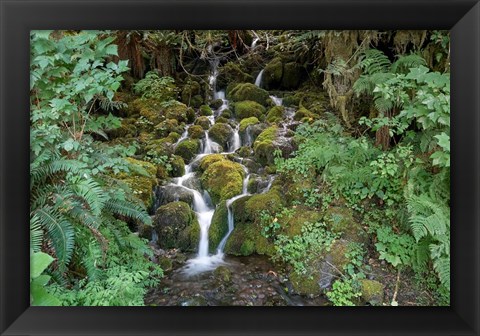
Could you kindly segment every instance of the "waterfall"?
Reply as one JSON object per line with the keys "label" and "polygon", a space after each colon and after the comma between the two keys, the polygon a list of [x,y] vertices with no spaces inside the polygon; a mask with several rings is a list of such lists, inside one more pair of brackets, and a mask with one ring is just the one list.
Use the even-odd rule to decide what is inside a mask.
{"label": "waterfall", "polygon": [[188,130],[191,125],[186,125],[185,131],[183,132],[181,136],[174,145],[174,148],[176,148],[181,141],[185,140],[188,136]]}
{"label": "waterfall", "polygon": [[255,81],[255,85],[259,87],[261,87],[262,79],[264,70],[263,68],[257,76]]}
{"label": "waterfall", "polygon": [[233,153],[234,152],[241,147],[241,141],[239,133],[239,127],[237,126],[235,130],[229,145],[229,152]]}
{"label": "waterfall", "polygon": [[282,98],[277,97],[273,95],[268,96],[270,97],[276,106],[282,106],[283,100]]}
{"label": "waterfall", "polygon": [[228,238],[232,232],[234,228],[234,217],[233,213],[232,204],[237,200],[248,195],[249,195],[247,190],[248,188],[248,183],[250,176],[248,173],[243,182],[242,194],[236,196],[226,201],[227,211],[228,227],[228,231],[219,244],[219,245],[217,249],[217,254],[219,255],[223,255],[223,251],[226,244]]}

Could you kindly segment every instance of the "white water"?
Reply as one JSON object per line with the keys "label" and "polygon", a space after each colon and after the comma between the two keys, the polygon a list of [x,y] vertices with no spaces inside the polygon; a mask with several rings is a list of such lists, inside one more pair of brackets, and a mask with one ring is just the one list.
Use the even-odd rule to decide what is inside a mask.
{"label": "white water", "polygon": [[241,147],[241,141],[239,133],[239,127],[237,126],[235,130],[229,145],[229,152],[233,153],[234,152]]}
{"label": "white water", "polygon": [[251,47],[252,50],[255,49],[257,43],[260,39],[260,38],[256,32],[252,30],[252,32],[255,36],[255,37],[252,42]]}
{"label": "white water", "polygon": [[188,130],[191,125],[186,125],[185,131],[183,132],[181,136],[177,141],[174,146],[176,148],[181,141],[185,140],[188,136]]}
{"label": "white water", "polygon": [[272,95],[268,96],[270,97],[276,106],[282,106],[283,100],[283,99]]}
{"label": "white water", "polygon": [[257,76],[255,81],[255,85],[259,87],[261,87],[262,79],[264,70],[263,71],[263,68]]}

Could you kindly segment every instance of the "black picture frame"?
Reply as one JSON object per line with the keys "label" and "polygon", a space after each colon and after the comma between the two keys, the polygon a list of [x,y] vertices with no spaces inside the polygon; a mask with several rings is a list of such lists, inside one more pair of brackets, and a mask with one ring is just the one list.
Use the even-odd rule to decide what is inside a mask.
{"label": "black picture frame", "polygon": [[[479,186],[480,38],[480,3],[472,0],[391,1],[373,0],[256,0],[206,0],[146,1],[0,0],[1,47],[0,182],[0,247],[1,251],[0,316],[0,334],[5,335],[264,335],[364,334],[379,335],[479,335],[480,299],[479,284]],[[29,30],[34,29],[188,29],[446,29],[451,30],[452,130],[451,204],[452,234],[452,295],[450,307],[213,307],[124,307],[118,308],[64,307],[29,307],[29,225]]]}

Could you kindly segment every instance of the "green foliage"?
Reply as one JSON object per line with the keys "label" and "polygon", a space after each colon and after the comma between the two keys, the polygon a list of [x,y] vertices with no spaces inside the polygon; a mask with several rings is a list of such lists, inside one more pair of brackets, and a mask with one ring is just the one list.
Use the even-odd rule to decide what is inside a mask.
{"label": "green foliage", "polygon": [[327,296],[334,306],[355,306],[354,300],[362,295],[357,286],[353,280],[336,280],[333,284],[331,290],[326,293]]}
{"label": "green foliage", "polygon": [[144,78],[139,81],[134,85],[134,89],[135,93],[140,95],[146,99],[155,99],[164,102],[169,102],[175,99],[177,92],[174,79],[170,77],[160,77],[157,72],[151,71],[146,74]]}
{"label": "green foliage", "polygon": [[[99,280],[109,284],[115,281],[130,281],[129,286],[133,286],[139,275],[131,263],[132,259],[148,268],[149,262],[142,256],[132,257],[136,252],[129,250],[124,251],[125,255],[115,266],[122,268],[122,280],[108,278],[115,275],[108,270],[114,266],[107,262],[125,242],[131,239],[125,222],[116,219],[149,225],[151,221],[145,208],[126,185],[111,177],[115,174],[130,171],[133,166],[124,158],[135,153],[136,146],[114,146],[95,140],[91,133],[98,134],[106,138],[105,131],[120,126],[120,120],[114,116],[98,114],[98,105],[108,107],[106,101],[111,101],[122,80],[121,74],[128,69],[122,60],[117,64],[107,61],[108,57],[117,55],[117,47],[111,44],[113,38],[95,31],[84,31],[56,37],[45,31],[34,31],[31,35],[31,162],[30,205],[31,247],[34,253],[47,252],[55,262],[49,263],[47,271],[58,284],[48,285],[48,289],[58,286],[72,287],[75,283],[84,281],[85,286],[97,287]],[[42,275],[32,281],[32,290],[43,293],[50,279]],[[135,242],[138,247],[148,250],[144,242]],[[63,297],[58,296],[62,304],[67,304]],[[134,288],[125,288],[128,292]],[[117,295],[111,291],[108,295]]]}
{"label": "green foliage", "polygon": [[405,234],[395,234],[390,226],[382,226],[377,229],[376,233],[378,241],[375,246],[380,255],[380,260],[385,260],[395,267],[400,266],[411,266],[412,264],[415,251],[415,241],[412,236]]}
{"label": "green foliage", "polygon": [[305,222],[301,229],[301,234],[291,237],[281,234],[277,235],[275,242],[274,241],[276,253],[275,258],[292,265],[296,273],[304,275],[308,273],[309,263],[314,260],[325,251],[328,251],[337,236],[328,230],[325,224],[320,222],[312,223]]}
{"label": "green foliage", "polygon": [[57,297],[48,292],[45,286],[50,280],[51,277],[45,274],[43,274],[46,269],[54,260],[52,257],[45,253],[41,252],[35,252],[34,253],[32,249],[30,257],[30,301],[31,305],[38,306],[57,306],[61,304]]}

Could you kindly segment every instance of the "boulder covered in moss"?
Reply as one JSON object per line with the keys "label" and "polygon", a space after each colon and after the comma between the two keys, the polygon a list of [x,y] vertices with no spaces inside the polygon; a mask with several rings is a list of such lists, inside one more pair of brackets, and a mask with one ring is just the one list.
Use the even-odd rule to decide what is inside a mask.
{"label": "boulder covered in moss", "polygon": [[209,116],[213,115],[213,112],[211,108],[207,105],[201,105],[199,109],[199,114],[202,116]]}
{"label": "boulder covered in moss", "polygon": [[296,121],[306,121],[311,119],[312,120],[319,117],[307,109],[303,107],[302,107],[296,111],[294,117],[292,118]]}
{"label": "boulder covered in moss", "polygon": [[284,89],[289,90],[293,90],[298,88],[301,82],[302,73],[302,69],[300,65],[294,62],[288,62],[290,63],[286,63],[283,67],[283,74],[281,82],[281,87]]}
{"label": "boulder covered in moss", "polygon": [[247,118],[241,119],[240,123],[239,124],[239,131],[241,132],[245,132],[246,128],[249,126],[254,125],[259,123],[259,121],[257,117],[249,117]]}
{"label": "boulder covered in moss", "polygon": [[260,88],[253,84],[249,83],[243,83],[235,86],[229,93],[230,99],[235,102],[246,101],[254,101],[264,106],[268,105],[267,104],[267,99],[269,99],[269,93],[265,90]]}
{"label": "boulder covered in moss", "polygon": [[211,253],[215,253],[218,246],[220,242],[227,233],[228,231],[228,212],[226,204],[226,201],[221,201],[218,205],[215,210],[209,229],[209,248]]}
{"label": "boulder covered in moss", "polygon": [[283,65],[282,61],[280,57],[276,57],[269,62],[265,67],[263,75],[262,86],[269,90],[273,89],[277,89],[280,87],[283,74]]}
{"label": "boulder covered in moss", "polygon": [[179,248],[183,250],[188,250],[196,247],[199,237],[199,226],[194,212],[187,203],[179,201],[175,202],[169,203],[158,208],[153,219],[153,225],[158,237],[158,243],[160,247],[164,249]]}
{"label": "boulder covered in moss", "polygon": [[204,130],[208,130],[210,128],[211,124],[211,122],[207,116],[200,116],[195,120],[194,124],[197,125],[201,126]]}
{"label": "boulder covered in moss", "polygon": [[135,123],[136,119],[134,118],[123,118],[120,126],[114,129],[109,130],[106,132],[110,139],[119,138],[126,138],[135,137],[137,134],[137,128],[135,127]]}
{"label": "boulder covered in moss", "polygon": [[243,180],[245,173],[241,165],[226,159],[211,163],[203,173],[201,178],[202,186],[205,190],[207,190],[213,202],[218,205],[221,200],[226,200],[242,193]]}
{"label": "boulder covered in moss", "polygon": [[[201,90],[201,86],[197,81],[190,79],[184,85],[181,92],[181,99],[183,103],[187,105],[196,107],[200,106],[203,102],[203,98],[200,96]],[[196,99],[193,98],[198,96],[201,97],[197,103],[200,105],[196,106],[195,105],[197,104],[192,104],[192,101]]]}
{"label": "boulder covered in moss", "polygon": [[158,124],[154,127],[155,133],[158,138],[164,138],[168,136],[169,134],[173,132],[178,133],[182,133],[184,129],[184,124],[180,124],[178,120],[174,119],[166,119]]}
{"label": "boulder covered in moss", "polygon": [[185,139],[178,144],[175,149],[175,155],[178,155],[183,158],[185,162],[190,162],[195,155],[199,152],[200,148],[200,141],[197,139]]}
{"label": "boulder covered in moss", "polygon": [[175,119],[180,122],[188,122],[187,114],[188,106],[182,103],[177,103],[167,107],[164,110],[165,118],[168,119]]}
{"label": "boulder covered in moss", "polygon": [[314,274],[310,275],[300,274],[296,272],[292,272],[289,276],[292,286],[296,293],[301,295],[318,296],[321,292],[321,288],[318,282],[318,275]]}
{"label": "boulder covered in moss", "polygon": [[149,208],[153,205],[153,189],[157,182],[156,180],[157,168],[156,166],[149,162],[139,160],[132,158],[126,158],[130,165],[130,172],[126,173],[122,172],[114,176],[128,185],[132,190],[135,196],[142,200],[146,207]]}
{"label": "boulder covered in moss", "polygon": [[275,147],[273,142],[276,138],[278,131],[278,127],[274,125],[274,126],[269,127],[264,130],[259,134],[254,143],[253,146],[255,157],[260,164],[264,166],[274,163],[274,153]]}
{"label": "boulder covered in moss", "polygon": [[234,132],[230,125],[223,123],[217,122],[210,128],[208,132],[209,136],[212,140],[216,142],[220,145],[226,150],[228,148],[228,144],[233,136]]}
{"label": "boulder covered in moss", "polygon": [[225,285],[229,284],[232,280],[232,273],[230,269],[228,267],[224,266],[219,266],[214,270],[213,275],[218,285]]}
{"label": "boulder covered in moss", "polygon": [[226,108],[227,109],[224,109],[221,113],[219,117],[227,119],[230,119],[232,116],[232,111],[230,109]]}
{"label": "boulder covered in moss", "polygon": [[256,117],[258,119],[263,120],[265,115],[265,111],[266,111],[265,107],[256,102],[246,100],[248,101],[241,101],[234,104],[234,111],[236,116],[239,120],[252,117]]}
{"label": "boulder covered in moss", "polygon": [[368,241],[368,236],[365,230],[359,222],[354,219],[353,210],[345,206],[330,206],[326,211],[324,217],[325,222],[329,224],[331,231],[340,234],[344,238],[349,240],[353,242],[364,243]]}
{"label": "boulder covered in moss", "polygon": [[283,118],[284,111],[284,107],[282,106],[275,106],[269,110],[267,114],[266,121],[272,123],[281,121]]}
{"label": "boulder covered in moss", "polygon": [[360,279],[361,299],[365,302],[375,306],[378,306],[382,304],[384,299],[384,285],[379,282],[374,280],[362,279],[361,281]]}
{"label": "boulder covered in moss", "polygon": [[216,162],[225,160],[227,159],[225,155],[223,154],[209,154],[201,159],[200,161],[199,168],[201,172],[203,172],[212,164]]}
{"label": "boulder covered in moss", "polygon": [[221,99],[216,99],[214,100],[210,103],[210,107],[215,110],[219,109],[223,104],[223,100]]}
{"label": "boulder covered in moss", "polygon": [[244,71],[237,62],[229,62],[222,66],[219,70],[219,75],[217,79],[217,87],[222,88],[228,87],[227,86],[232,83],[238,83],[253,82],[253,77],[249,74]]}
{"label": "boulder covered in moss", "polygon": [[193,203],[194,197],[192,192],[184,187],[172,184],[168,184],[158,187],[156,190],[156,195],[157,201],[158,206],[162,206],[175,201],[181,201],[186,203],[193,207]]}
{"label": "boulder covered in moss", "polygon": [[180,177],[184,175],[185,173],[185,163],[182,157],[181,157],[177,155],[171,155],[170,160],[171,169],[170,171],[171,177]]}
{"label": "boulder covered in moss", "polygon": [[193,125],[189,127],[188,132],[188,136],[192,139],[200,139],[205,137],[205,130],[199,125]]}

